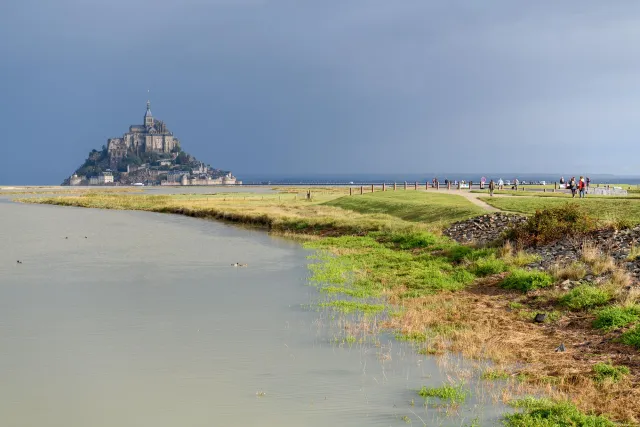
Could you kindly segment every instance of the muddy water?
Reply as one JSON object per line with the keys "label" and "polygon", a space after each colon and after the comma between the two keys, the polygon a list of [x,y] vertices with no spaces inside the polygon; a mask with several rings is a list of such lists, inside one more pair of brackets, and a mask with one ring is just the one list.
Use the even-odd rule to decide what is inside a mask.
{"label": "muddy water", "polygon": [[[365,426],[417,425],[468,425],[477,417],[485,425],[498,424],[500,408],[493,403],[488,392],[472,387],[474,396],[453,415],[434,405],[424,406],[414,390],[424,385],[441,385],[447,376],[433,358],[417,355],[410,347],[383,337],[378,344],[345,344],[342,317],[308,308],[319,298],[314,288],[306,286],[308,253],[297,244],[260,233],[214,222],[153,213],[98,210],[15,204],[0,202],[0,426],[84,427],[89,426]],[[247,263],[247,268],[231,267],[234,262]]]}

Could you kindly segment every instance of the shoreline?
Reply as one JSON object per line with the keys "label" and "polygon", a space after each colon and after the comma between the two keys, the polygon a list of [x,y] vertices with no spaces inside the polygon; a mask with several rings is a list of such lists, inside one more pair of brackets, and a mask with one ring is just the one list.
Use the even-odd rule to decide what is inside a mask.
{"label": "shoreline", "polygon": [[[377,290],[392,305],[402,308],[403,314],[391,318],[385,326],[416,342],[417,349],[427,354],[458,353],[472,359],[489,359],[496,363],[496,369],[513,378],[520,378],[533,390],[543,390],[549,395],[561,400],[571,396],[579,408],[598,413],[612,412],[612,419],[636,423],[639,415],[633,408],[640,398],[633,384],[612,384],[605,390],[592,383],[591,375],[592,360],[575,359],[584,337],[593,340],[600,336],[597,332],[577,334],[574,330],[565,331],[553,324],[540,325],[523,321],[510,307],[522,294],[506,292],[496,286],[504,277],[504,272],[486,277],[475,277],[456,288],[458,282],[450,281],[451,289],[431,290],[409,296],[407,283],[386,284]],[[426,226],[379,214],[361,214],[350,211],[343,218],[344,210],[296,200],[292,206],[282,205],[280,198],[247,211],[246,199],[235,198],[234,204],[218,201],[215,207],[210,201],[167,196],[129,195],[111,195],[17,200],[22,202],[96,208],[142,210],[216,220],[265,229],[273,233],[310,241],[310,247],[327,251],[335,259],[355,254],[369,262],[376,257],[401,257],[412,267],[416,258],[445,250],[457,250],[461,245],[448,243],[435,235],[442,224]],[[343,283],[342,289],[334,289],[335,293],[357,290],[367,293],[372,289]],[[584,322],[580,315],[569,313],[564,319],[568,324]],[[552,350],[561,340],[569,350],[564,353],[556,353]],[[407,243],[408,238],[422,238],[419,244]],[[637,384],[638,370],[636,365],[632,377]],[[521,370],[512,367],[524,362],[527,366]],[[459,272],[468,271],[449,262]],[[378,241],[367,236],[376,232]],[[364,279],[376,279],[377,271],[372,271],[373,276]],[[332,271],[341,276],[345,271]],[[274,204],[280,209],[272,210]],[[402,249],[403,244],[411,247]]]}

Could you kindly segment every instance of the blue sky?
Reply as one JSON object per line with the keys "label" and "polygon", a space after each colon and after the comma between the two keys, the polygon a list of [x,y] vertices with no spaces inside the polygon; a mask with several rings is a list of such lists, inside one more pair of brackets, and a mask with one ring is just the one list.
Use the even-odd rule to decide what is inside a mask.
{"label": "blue sky", "polygon": [[638,174],[640,114],[640,1],[558,1],[354,0],[292,1],[250,0],[6,0],[0,3],[0,126],[4,159],[0,172],[0,184],[58,184],[82,163],[88,151],[125,132],[130,124],[141,123],[149,90],[154,115],[166,121],[186,150],[217,167],[241,174],[386,173],[449,171],[489,172],[494,171]]}

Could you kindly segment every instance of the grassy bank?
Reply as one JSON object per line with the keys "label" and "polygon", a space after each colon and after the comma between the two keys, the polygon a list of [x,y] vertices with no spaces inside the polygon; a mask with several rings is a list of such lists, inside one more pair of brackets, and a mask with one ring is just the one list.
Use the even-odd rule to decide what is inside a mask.
{"label": "grassy bank", "polygon": [[333,206],[365,214],[385,214],[409,221],[414,221],[432,224],[438,227],[454,221],[467,219],[484,213],[484,211],[461,196],[431,192],[401,191],[382,192],[365,194],[359,197],[344,197],[327,202],[326,205]]}
{"label": "grassy bank", "polygon": [[[378,300],[383,299],[394,308],[385,326],[416,343],[417,350],[426,354],[460,353],[470,358],[491,360],[496,364],[492,369],[513,380],[522,390],[543,391],[560,403],[568,399],[581,410],[574,409],[577,419],[586,413],[607,414],[613,419],[634,422],[639,420],[640,397],[637,366],[623,367],[625,354],[637,353],[633,345],[636,337],[632,331],[627,335],[629,344],[621,342],[599,348],[587,355],[580,351],[580,343],[603,340],[603,331],[590,323],[598,317],[612,331],[620,331],[621,315],[626,328],[640,317],[629,305],[620,305],[621,314],[614,310],[619,304],[614,295],[580,290],[571,295],[560,293],[551,285],[559,278],[546,273],[529,271],[524,268],[533,258],[508,246],[492,249],[461,246],[439,235],[439,226],[480,213],[479,208],[460,196],[420,192],[391,192],[339,198],[345,193],[328,191],[315,193],[310,201],[301,192],[264,195],[236,193],[208,195],[184,195],[162,196],[99,194],[23,200],[32,203],[101,208],[143,210],[225,220],[261,226],[277,232],[308,238],[307,246],[316,249],[318,262],[312,264],[312,279],[325,294],[335,296],[326,306],[344,312],[355,311],[377,313],[383,309]],[[514,425],[555,425],[551,422],[531,423],[538,412],[509,420]],[[531,321],[537,313],[547,313],[547,319],[541,325]],[[562,342],[570,349],[564,353],[553,351]],[[555,405],[530,405],[530,412]],[[609,303],[611,313],[600,312]],[[612,367],[597,368],[602,362]]]}

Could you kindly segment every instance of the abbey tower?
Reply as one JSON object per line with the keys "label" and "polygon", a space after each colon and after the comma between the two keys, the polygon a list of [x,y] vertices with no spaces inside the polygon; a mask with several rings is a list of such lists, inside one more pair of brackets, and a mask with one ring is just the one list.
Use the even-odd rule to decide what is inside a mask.
{"label": "abbey tower", "polygon": [[109,138],[107,146],[111,168],[116,168],[119,162],[130,153],[137,155],[150,152],[161,153],[170,153],[176,150],[179,146],[179,142],[167,128],[164,122],[155,119],[152,114],[150,108],[150,102],[147,100],[147,108],[144,117],[144,125],[131,125],[128,132],[124,134],[122,138]]}

